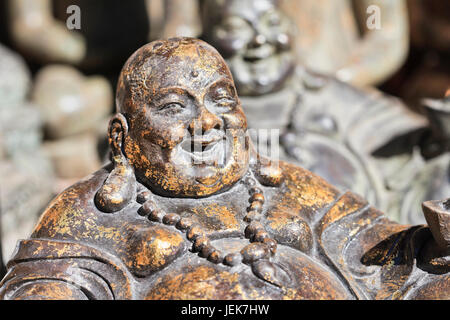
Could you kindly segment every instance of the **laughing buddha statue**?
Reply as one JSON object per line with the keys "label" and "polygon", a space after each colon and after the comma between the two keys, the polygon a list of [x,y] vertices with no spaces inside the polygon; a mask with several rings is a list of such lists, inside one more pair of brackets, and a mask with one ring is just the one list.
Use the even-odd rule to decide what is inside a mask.
{"label": "laughing buddha statue", "polygon": [[20,241],[8,266],[8,273],[0,284],[0,298],[5,299],[425,299],[450,298],[448,213],[450,202],[430,202],[423,204],[429,226],[400,225],[390,221],[360,197],[348,192],[340,192],[321,178],[298,166],[259,156],[247,134],[247,122],[230,72],[224,60],[215,49],[203,41],[190,38],[173,38],[147,44],[135,52],[124,65],[119,79],[117,93],[117,113],[110,122],[108,131],[111,150],[111,163],[67,189],[54,199],[45,211],[29,239]]}

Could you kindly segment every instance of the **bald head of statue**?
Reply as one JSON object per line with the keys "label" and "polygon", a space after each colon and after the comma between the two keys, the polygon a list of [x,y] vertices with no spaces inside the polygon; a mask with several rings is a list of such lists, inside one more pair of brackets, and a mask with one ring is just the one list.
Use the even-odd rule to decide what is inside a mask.
{"label": "bald head of statue", "polygon": [[119,163],[126,163],[133,168],[136,179],[156,193],[173,197],[190,197],[197,198],[219,193],[228,189],[244,175],[248,168],[249,158],[248,152],[249,148],[246,119],[241,107],[231,74],[224,60],[214,48],[200,40],[189,38],[173,38],[168,40],[152,42],[138,49],[126,62],[119,78],[116,98],[117,114],[110,122],[109,135],[113,156]]}

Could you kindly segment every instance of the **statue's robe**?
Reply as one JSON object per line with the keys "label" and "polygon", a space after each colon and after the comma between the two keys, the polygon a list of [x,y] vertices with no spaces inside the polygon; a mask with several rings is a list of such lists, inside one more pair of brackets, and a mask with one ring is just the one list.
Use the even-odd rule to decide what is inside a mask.
{"label": "statue's robe", "polygon": [[[152,222],[136,213],[140,205],[136,202],[113,214],[100,212],[95,206],[94,195],[105,180],[111,167],[106,167],[67,189],[52,202],[43,214],[31,238],[19,242],[14,255],[8,264],[8,273],[0,284],[0,298],[5,299],[271,299],[422,299],[450,298],[450,279],[448,259],[442,264],[439,272],[427,272],[417,266],[421,247],[432,237],[428,227],[401,225],[391,222],[361,198],[349,192],[342,193],[321,178],[299,167],[280,162],[284,180],[279,187],[263,187],[266,200],[264,223],[268,231],[279,243],[277,253],[271,259],[278,267],[274,279],[256,277],[248,265],[243,264],[233,267],[212,263],[189,250],[190,244],[182,232],[173,227]],[[245,185],[239,183],[226,193],[233,199],[228,206],[221,207],[220,194],[213,199],[195,199],[192,204],[199,220],[208,230],[210,237],[224,248],[249,243],[243,236],[246,224],[241,221],[245,212],[232,211],[247,201],[246,197],[237,196],[245,191]],[[288,235],[304,222],[312,233],[298,233],[294,238]]]}

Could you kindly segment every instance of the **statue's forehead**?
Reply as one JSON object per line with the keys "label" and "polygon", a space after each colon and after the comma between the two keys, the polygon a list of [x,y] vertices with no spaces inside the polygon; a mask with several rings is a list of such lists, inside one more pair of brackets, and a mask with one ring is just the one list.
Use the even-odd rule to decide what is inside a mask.
{"label": "statue's forehead", "polygon": [[224,15],[235,16],[239,16],[249,21],[253,21],[258,19],[261,15],[272,9],[276,9],[278,6],[276,0],[228,0],[221,10]]}
{"label": "statue's forehead", "polygon": [[180,87],[198,91],[204,89],[210,84],[222,78],[226,78],[232,81],[231,75],[226,64],[217,52],[198,46],[180,46],[167,53],[163,52],[154,54],[143,62],[141,73],[141,78],[146,88],[155,92],[162,88],[171,87]]}

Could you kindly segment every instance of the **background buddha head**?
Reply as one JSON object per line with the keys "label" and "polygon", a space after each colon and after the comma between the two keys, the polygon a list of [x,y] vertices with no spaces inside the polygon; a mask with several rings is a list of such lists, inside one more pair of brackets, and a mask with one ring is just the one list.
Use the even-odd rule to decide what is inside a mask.
{"label": "background buddha head", "polygon": [[111,146],[115,155],[122,153],[128,163],[132,166],[139,181],[158,194],[175,197],[199,197],[211,195],[228,189],[244,175],[248,168],[249,157],[248,150],[247,123],[238,98],[231,74],[224,60],[215,49],[203,41],[189,38],[173,38],[168,40],[152,42],[138,49],[126,62],[119,78],[116,99],[118,114],[111,122],[109,132]]}
{"label": "background buddha head", "polygon": [[279,1],[273,0],[209,0],[203,2],[202,13],[204,39],[217,48],[226,60],[233,74],[236,85],[240,95],[258,95],[272,92],[281,88],[290,76],[295,66],[295,57],[292,44],[295,27],[288,17],[281,10]]}

